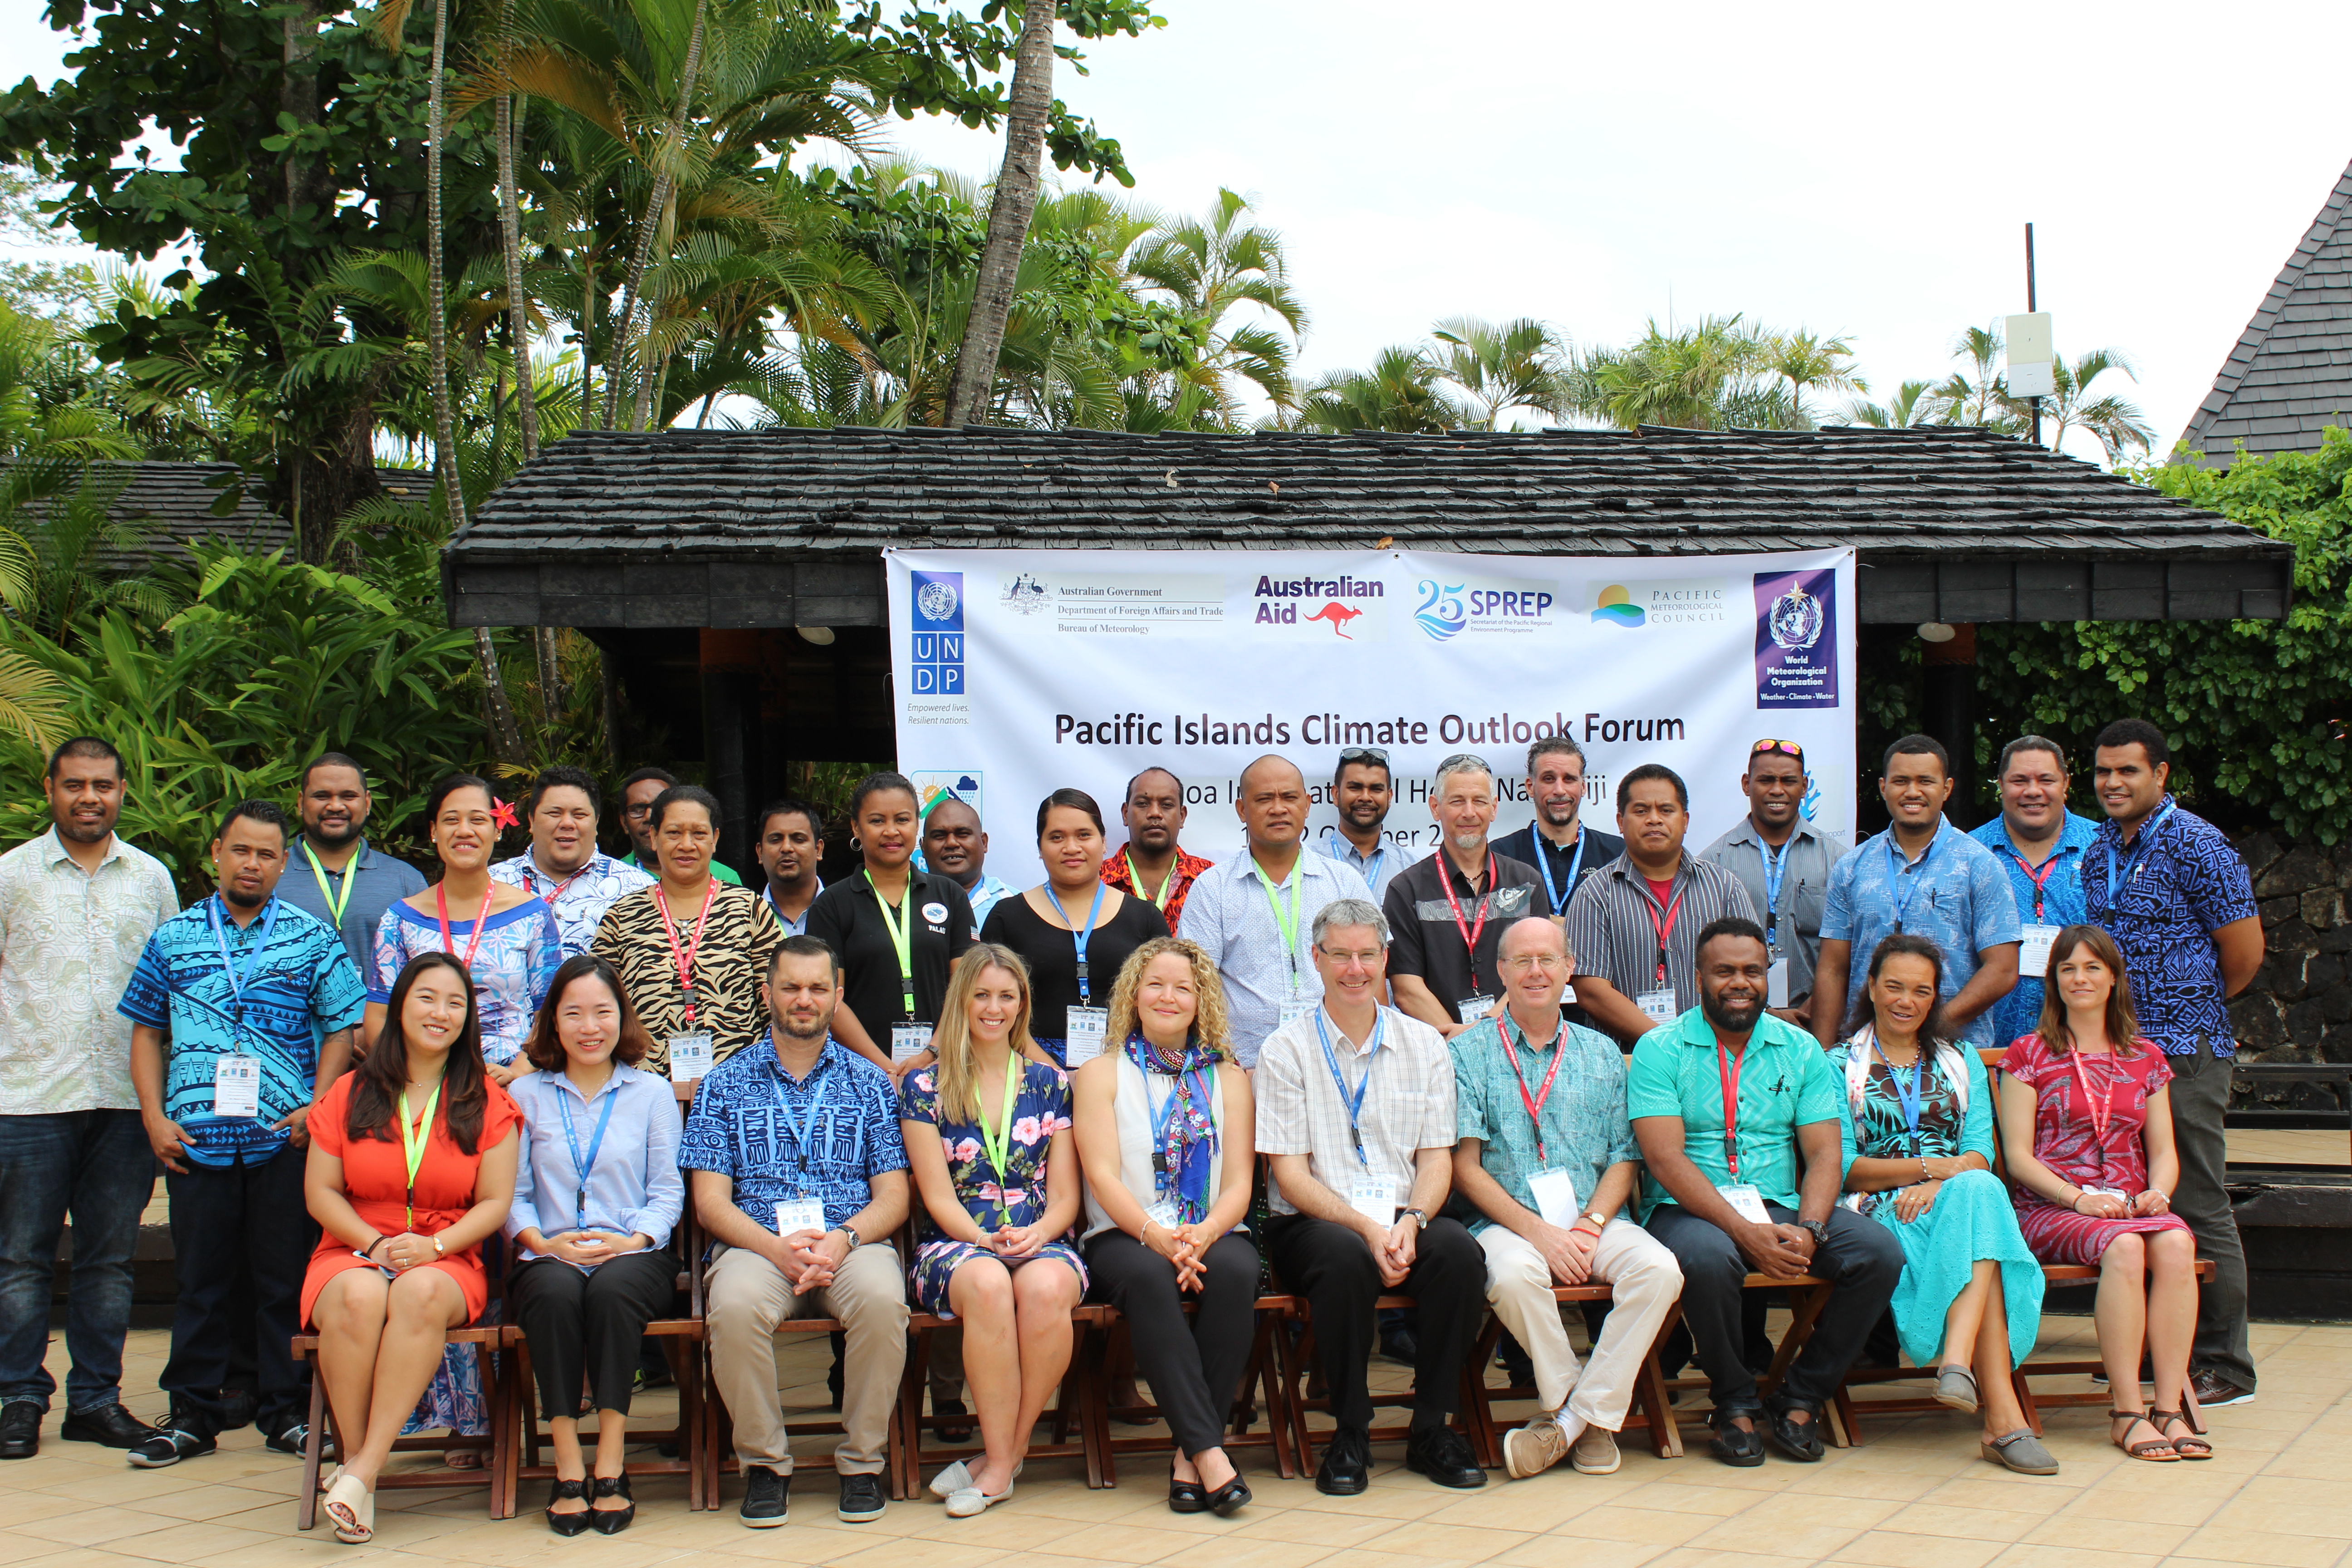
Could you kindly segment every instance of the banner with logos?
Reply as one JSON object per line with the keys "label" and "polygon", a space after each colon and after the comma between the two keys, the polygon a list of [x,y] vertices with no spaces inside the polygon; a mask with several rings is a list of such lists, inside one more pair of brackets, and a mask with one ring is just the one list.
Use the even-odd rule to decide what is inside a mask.
{"label": "banner with logos", "polygon": [[1852,551],[1664,558],[1509,556],[1396,552],[892,551],[887,564],[898,758],[929,805],[950,794],[971,802],[991,835],[988,869],[1018,888],[1042,879],[1032,832],[1038,802],[1057,787],[1085,789],[1103,806],[1113,845],[1125,841],[1117,809],[1130,776],[1164,766],[1183,784],[1190,812],[1181,840],[1197,854],[1222,860],[1242,842],[1234,799],[1240,770],[1266,752],[1296,761],[1316,795],[1311,829],[1319,837],[1337,821],[1329,795],[1339,752],[1358,745],[1388,751],[1398,792],[1386,831],[1416,856],[1435,848],[1429,775],[1443,757],[1470,751],[1490,763],[1502,800],[1496,836],[1529,820],[1525,760],[1533,741],[1557,731],[1573,736],[1589,758],[1585,820],[1614,832],[1613,779],[1643,762],[1671,766],[1691,788],[1691,850],[1701,850],[1747,810],[1738,783],[1752,743],[1765,737],[1799,742],[1811,775],[1805,815],[1849,840],[1854,825],[1855,560]]}

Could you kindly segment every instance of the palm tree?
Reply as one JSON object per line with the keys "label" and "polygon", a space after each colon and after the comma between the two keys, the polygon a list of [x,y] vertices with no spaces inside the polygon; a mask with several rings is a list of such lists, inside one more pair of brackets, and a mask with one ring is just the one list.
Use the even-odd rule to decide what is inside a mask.
{"label": "palm tree", "polygon": [[1956,372],[1930,391],[1928,422],[1950,426],[1975,426],[2003,434],[2017,434],[2021,429],[2020,403],[2009,395],[2005,377],[1995,368],[2006,348],[1998,322],[1983,328],[1968,327],[1952,341],[1952,357],[1969,362],[1967,372]]}
{"label": "palm tree", "polygon": [[2148,452],[2155,436],[2137,405],[2119,395],[2089,396],[2090,384],[2111,370],[2136,381],[2136,373],[2128,357],[2120,349],[2102,348],[2078,357],[2071,366],[2062,358],[2053,363],[2053,395],[2042,399],[2044,416],[2053,421],[2046,441],[2053,450],[2060,450],[2069,429],[2084,429],[2098,439],[2110,467],[2119,464],[2127,452]]}
{"label": "palm tree", "polygon": [[1438,323],[1432,333],[1439,347],[1433,353],[1441,378],[1455,385],[1476,413],[1468,428],[1496,430],[1501,416],[1509,409],[1527,408],[1558,420],[1570,412],[1576,400],[1570,387],[1572,353],[1559,332],[1540,322],[1524,317],[1496,327],[1476,318],[1456,317]]}
{"label": "palm tree", "polygon": [[1696,326],[1669,333],[1651,320],[1643,337],[1628,349],[1588,354],[1583,369],[1589,384],[1587,412],[1604,417],[1624,430],[1648,425],[1686,428],[1786,427],[1793,416],[1785,393],[1759,384],[1769,371],[1775,340],[1769,333],[1743,326],[1741,316],[1703,318]]}
{"label": "palm tree", "polygon": [[1005,152],[992,196],[985,243],[977,274],[974,297],[949,392],[944,425],[960,427],[979,421],[992,401],[998,361],[1012,308],[1024,241],[1038,198],[1044,135],[1051,107],[1055,0],[1025,0],[1006,118]]}
{"label": "palm tree", "polygon": [[1927,416],[1931,410],[1930,383],[1923,380],[1903,381],[1893,397],[1884,405],[1863,398],[1848,400],[1843,412],[1850,425],[1883,428],[1906,428],[1927,422]]}
{"label": "palm tree", "polygon": [[1465,427],[1472,419],[1472,412],[1438,386],[1439,368],[1423,349],[1393,346],[1381,353],[1368,372],[1340,371],[1319,378],[1309,389],[1298,415],[1298,423],[1307,428],[1343,433],[1364,431],[1434,434]]}
{"label": "palm tree", "polygon": [[1774,339],[1767,356],[1769,372],[1788,382],[1788,399],[1794,427],[1813,428],[1816,421],[1804,398],[1807,388],[1817,387],[1826,391],[1868,393],[1868,384],[1853,369],[1851,342],[1840,335],[1823,339],[1803,329]]}
{"label": "palm tree", "polygon": [[[1307,311],[1290,280],[1282,235],[1252,220],[1249,199],[1223,188],[1204,216],[1161,222],[1126,263],[1129,280],[1144,295],[1160,294],[1198,324],[1204,343],[1192,379],[1203,407],[1229,427],[1240,420],[1237,381],[1251,383],[1278,410],[1295,409],[1298,399],[1292,377],[1297,341],[1307,328]],[[1252,306],[1259,318],[1238,327],[1225,325],[1230,313]]]}

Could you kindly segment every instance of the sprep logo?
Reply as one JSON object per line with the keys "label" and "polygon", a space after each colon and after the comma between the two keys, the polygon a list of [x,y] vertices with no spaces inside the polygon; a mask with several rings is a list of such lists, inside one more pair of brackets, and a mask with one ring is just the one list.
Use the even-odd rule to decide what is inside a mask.
{"label": "sprep logo", "polygon": [[1591,619],[1595,622],[1604,622],[1624,627],[1641,626],[1646,618],[1641,606],[1632,602],[1628,588],[1619,584],[1609,584],[1601,591],[1595,609],[1591,612]]}
{"label": "sprep logo", "polygon": [[1441,642],[1450,640],[1460,633],[1467,623],[1468,616],[1462,595],[1467,584],[1442,585],[1433,578],[1420,581],[1417,590],[1423,597],[1414,616],[1415,622],[1433,640]]}

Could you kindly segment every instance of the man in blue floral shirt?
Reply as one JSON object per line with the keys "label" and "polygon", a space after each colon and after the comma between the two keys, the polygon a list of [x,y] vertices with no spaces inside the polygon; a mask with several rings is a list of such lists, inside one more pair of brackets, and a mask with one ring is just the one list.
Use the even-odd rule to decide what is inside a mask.
{"label": "man in blue floral shirt", "polygon": [[527,806],[531,846],[521,855],[492,866],[490,878],[536,894],[551,907],[564,957],[577,956],[590,950],[606,911],[621,898],[654,884],[656,879],[642,869],[601,852],[596,846],[601,798],[594,778],[583,769],[559,764],[544,770],[536,779]]}
{"label": "man in blue floral shirt", "polygon": [[706,1278],[706,1313],[715,1382],[733,1418],[736,1451],[746,1479],[740,1521],[757,1529],[784,1524],[793,1465],[777,1385],[773,1335],[780,1322],[810,1313],[839,1320],[846,1332],[842,1439],[834,1455],[840,1481],[839,1519],[863,1523],[884,1512],[888,1428],[905,1363],[908,1312],[904,1270],[889,1238],[908,1215],[910,1187],[895,1088],[887,1072],[831,1039],[830,1026],[840,997],[837,960],[824,941],[802,934],[782,942],[761,993],[772,1023],[768,1040],[724,1059],[701,1081],[686,1130],[679,1164],[689,1173],[695,1210],[713,1243]]}

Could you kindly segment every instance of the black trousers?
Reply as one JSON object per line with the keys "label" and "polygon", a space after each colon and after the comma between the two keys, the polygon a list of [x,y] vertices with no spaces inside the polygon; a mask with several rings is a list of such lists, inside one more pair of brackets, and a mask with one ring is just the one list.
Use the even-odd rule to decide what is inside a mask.
{"label": "black trousers", "polygon": [[628,1413],[645,1324],[669,1310],[678,1263],[667,1247],[615,1258],[585,1273],[572,1265],[551,1257],[534,1259],[517,1266],[508,1285],[509,1303],[530,1348],[545,1416],[570,1418],[577,1414],[584,1368],[594,1407]]}
{"label": "black trousers", "polygon": [[[1811,1272],[1835,1284],[1804,1348],[1790,1367],[1780,1391],[1782,1398],[1818,1408],[1829,1399],[1887,1307],[1905,1264],[1896,1237],[1876,1221],[1839,1207],[1828,1220],[1828,1243],[1816,1256]],[[1675,1254],[1684,1271],[1683,1310],[1696,1342],[1696,1358],[1709,1377],[1711,1396],[1720,1411],[1749,1410],[1759,1406],[1755,1373],[1743,1357],[1742,1301],[1748,1265],[1726,1231],[1669,1203],[1653,1211],[1646,1228]],[[1769,1203],[1766,1210],[1776,1223],[1794,1224],[1797,1212]]]}
{"label": "black trousers", "polygon": [[[1370,1246],[1350,1227],[1294,1214],[1271,1218],[1266,1236],[1269,1257],[1286,1289],[1307,1298],[1321,1365],[1336,1423],[1359,1429],[1370,1426],[1372,1408],[1368,1388],[1368,1363],[1377,1342],[1375,1303],[1384,1288]],[[1419,1237],[1413,1267],[1396,1291],[1414,1298],[1418,1310],[1413,1424],[1421,1426],[1444,1423],[1455,1410],[1462,1363],[1484,1311],[1486,1268],[1484,1251],[1465,1227],[1449,1218],[1433,1218]]]}
{"label": "black trousers", "polygon": [[1136,1364],[1152,1390],[1177,1447],[1189,1457],[1222,1445],[1252,1344],[1259,1258],[1245,1232],[1232,1231],[1211,1245],[1202,1256],[1206,1279],[1192,1321],[1186,1323],[1173,1264],[1121,1230],[1098,1234],[1085,1246],[1091,1300],[1114,1306],[1129,1320]]}
{"label": "black trousers", "polygon": [[308,1382],[291,1352],[291,1340],[298,1331],[300,1289],[320,1230],[307,1210],[302,1185],[308,1152],[289,1145],[268,1160],[218,1168],[189,1163],[187,1173],[165,1172],[178,1289],[170,1355],[159,1384],[188,1416],[216,1435],[226,1415],[222,1392],[244,1347],[252,1348],[259,1430],[272,1435],[305,1418]]}

